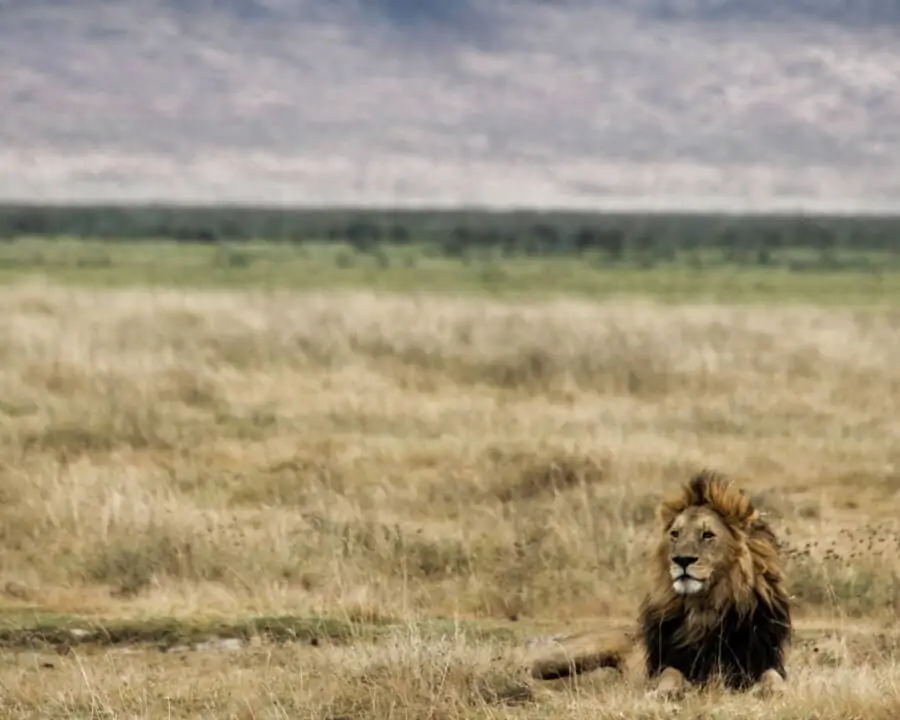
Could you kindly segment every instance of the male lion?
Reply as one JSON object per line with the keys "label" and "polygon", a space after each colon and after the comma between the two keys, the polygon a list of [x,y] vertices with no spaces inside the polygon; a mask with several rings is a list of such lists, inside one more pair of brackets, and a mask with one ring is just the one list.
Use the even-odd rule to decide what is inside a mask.
{"label": "male lion", "polygon": [[632,651],[641,647],[648,677],[659,680],[655,692],[668,696],[679,695],[688,683],[704,686],[718,679],[727,689],[745,690],[755,686],[767,693],[781,688],[785,680],[784,651],[791,634],[790,605],[774,533],[744,493],[713,472],[703,470],[682,487],[678,495],[661,503],[657,511],[663,533],[650,561],[651,588],[640,608],[638,632],[612,640],[592,632],[563,639],[555,651],[537,658],[531,663],[532,675],[540,679],[560,678],[603,666],[621,668]]}

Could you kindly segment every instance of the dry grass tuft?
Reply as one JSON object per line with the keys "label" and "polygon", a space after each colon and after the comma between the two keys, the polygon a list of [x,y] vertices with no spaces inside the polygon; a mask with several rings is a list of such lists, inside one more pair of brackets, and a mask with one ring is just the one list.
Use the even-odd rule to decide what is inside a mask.
{"label": "dry grass tuft", "polygon": [[493,465],[493,471],[496,475],[496,483],[489,485],[487,493],[503,503],[508,503],[537,500],[582,487],[602,483],[609,471],[604,469],[604,463],[586,455],[567,453],[548,457],[527,451],[506,451],[492,448],[487,451],[488,459]]}
{"label": "dry grass tuft", "polygon": [[534,702],[534,691],[523,675],[522,668],[509,657],[497,654],[497,649],[485,644],[472,645],[464,640],[449,638],[436,640],[412,636],[393,638],[376,646],[349,649],[327,656],[323,673],[333,678],[330,688],[319,700],[325,718],[383,718],[396,714],[457,719],[478,711],[485,712],[492,706],[514,706]]}
{"label": "dry grass tuft", "polygon": [[[892,311],[560,302],[539,305],[367,294],[211,293],[137,290],[91,291],[33,284],[0,289],[0,543],[0,605],[5,613],[132,619],[280,615],[325,616],[365,626],[390,621],[425,623],[456,617],[513,627],[521,635],[631,617],[641,589],[643,559],[659,494],[703,464],[732,473],[755,494],[784,536],[800,625],[817,629],[822,647],[797,650],[798,688],[770,715],[760,706],[726,698],[688,700],[688,710],[704,717],[887,717],[898,709],[892,632],[900,612],[900,535],[893,519],[900,491],[896,438],[900,432],[900,331]],[[262,717],[550,717],[675,717],[620,683],[587,685],[545,695],[516,676],[513,649],[472,639],[410,633],[342,648],[263,646],[238,652],[156,656],[78,653],[51,661],[61,689],[49,699],[42,669],[17,655],[0,672],[6,714]],[[838,643],[849,627],[868,639],[865,654]]]}

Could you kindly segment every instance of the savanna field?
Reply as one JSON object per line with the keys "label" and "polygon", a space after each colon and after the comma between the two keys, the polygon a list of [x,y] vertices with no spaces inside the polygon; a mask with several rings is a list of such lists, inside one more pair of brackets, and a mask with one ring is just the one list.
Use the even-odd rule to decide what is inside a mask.
{"label": "savanna field", "polygon": [[[435,259],[378,263],[304,255],[215,265],[216,284],[203,279],[193,250],[167,256],[74,244],[64,251],[41,245],[2,249],[0,299],[0,716],[22,718],[370,718],[647,719],[682,717],[799,720],[891,720],[900,716],[900,444],[900,275],[687,270],[606,271],[533,260],[500,269]],[[786,695],[769,701],[705,691],[674,704],[645,696],[640,685],[602,670],[574,681],[537,684],[521,668],[527,639],[580,629],[627,626],[641,598],[645,553],[655,539],[654,510],[659,498],[704,465],[730,474],[752,493],[784,541],[796,622]]]}

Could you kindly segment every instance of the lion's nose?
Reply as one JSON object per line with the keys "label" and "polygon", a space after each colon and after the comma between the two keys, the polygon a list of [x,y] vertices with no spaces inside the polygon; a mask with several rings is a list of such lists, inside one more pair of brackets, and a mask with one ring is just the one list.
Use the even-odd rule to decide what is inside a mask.
{"label": "lion's nose", "polygon": [[691,565],[695,563],[699,559],[695,556],[677,556],[672,559],[675,563],[685,570]]}

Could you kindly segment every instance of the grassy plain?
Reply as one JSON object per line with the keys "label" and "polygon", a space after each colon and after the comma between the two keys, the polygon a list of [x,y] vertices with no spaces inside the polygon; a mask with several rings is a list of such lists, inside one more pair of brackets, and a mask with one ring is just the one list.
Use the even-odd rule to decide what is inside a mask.
{"label": "grassy plain", "polygon": [[896,253],[842,251],[831,270],[819,266],[821,259],[814,251],[787,248],[773,254],[772,267],[758,266],[751,257],[727,262],[719,251],[705,249],[644,267],[611,264],[602,254],[547,257],[503,256],[497,251],[472,252],[462,258],[447,258],[437,247],[417,244],[374,247],[370,252],[360,252],[345,244],[254,242],[204,245],[155,240],[119,243],[76,239],[23,238],[17,241],[0,243],[0,282],[12,282],[34,274],[70,284],[92,287],[129,287],[135,285],[197,289],[227,288],[265,290],[287,289],[308,291],[363,288],[374,291],[479,295],[509,300],[548,300],[565,296],[596,300],[651,296],[658,300],[737,303],[800,302],[821,305],[861,306],[900,302],[900,261]]}
{"label": "grassy plain", "polygon": [[[900,316],[890,290],[858,276],[846,296],[822,274],[793,275],[814,290],[803,305],[779,278],[740,305],[739,282],[710,270],[676,293],[650,270],[641,298],[539,299],[415,293],[315,289],[317,266],[271,267],[286,278],[281,289],[259,290],[233,266],[219,288],[200,289],[203,270],[147,252],[147,263],[169,268],[154,289],[118,246],[104,246],[110,263],[42,264],[50,282],[20,277],[39,268],[5,263],[8,283],[0,287],[0,717],[434,718],[819,718],[896,718],[900,712],[900,566],[900,465]],[[643,554],[653,537],[652,512],[658,497],[704,464],[732,474],[755,494],[786,538],[798,626],[787,697],[764,704],[746,697],[697,694],[679,705],[650,700],[631,683],[601,674],[570,685],[532,685],[517,667],[525,637],[629,622],[641,589]],[[467,266],[428,263],[459,281]],[[533,279],[562,296],[569,281]]]}

